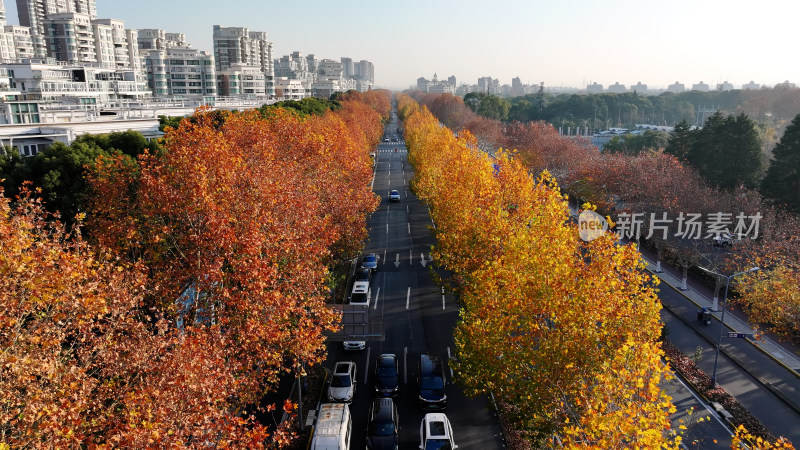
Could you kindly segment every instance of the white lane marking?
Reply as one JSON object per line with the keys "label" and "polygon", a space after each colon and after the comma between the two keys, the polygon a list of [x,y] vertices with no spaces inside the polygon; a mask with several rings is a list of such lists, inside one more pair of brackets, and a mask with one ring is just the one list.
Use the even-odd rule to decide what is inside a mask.
{"label": "white lane marking", "polygon": [[442,294],[442,309],[445,310],[445,296],[446,295]]}
{"label": "white lane marking", "polygon": [[409,286],[407,292],[407,296],[406,309],[408,310],[410,306],[410,292],[411,288]]}
{"label": "white lane marking", "polygon": [[406,347],[404,347],[404,360],[403,364],[404,368],[404,384],[407,384],[407,358],[408,348]]}
{"label": "white lane marking", "polygon": [[383,260],[382,259],[383,263],[381,264],[385,264],[386,260],[386,253],[387,249],[385,247],[384,251]]}
{"label": "white lane marking", "polygon": [[367,347],[367,351],[366,358],[364,373],[364,382],[365,386],[368,380],[367,378],[369,373],[369,359],[371,347]]}
{"label": "white lane marking", "polygon": [[[373,309],[377,309],[378,300],[380,292],[381,287],[378,287],[375,298],[375,303],[374,301]],[[444,307],[443,308],[444,310]]]}
{"label": "white lane marking", "polygon": [[386,232],[388,236],[389,230],[389,225],[387,222],[386,227]]}
{"label": "white lane marking", "polygon": [[448,361],[448,366],[450,373],[451,379],[452,381],[453,375],[453,370],[450,364],[450,360],[452,359],[450,348],[448,345],[447,349]]}
{"label": "white lane marking", "polygon": [[399,268],[400,262],[400,260],[399,253],[396,254],[396,259],[394,263],[397,269],[398,266]]}
{"label": "white lane marking", "polygon": [[413,257],[412,250],[409,250],[409,262],[412,266],[413,264]]}
{"label": "white lane marking", "polygon": [[409,213],[409,207],[410,206],[406,205],[407,213]]}
{"label": "white lane marking", "polygon": [[411,234],[410,222],[406,225],[408,225],[408,234]]}

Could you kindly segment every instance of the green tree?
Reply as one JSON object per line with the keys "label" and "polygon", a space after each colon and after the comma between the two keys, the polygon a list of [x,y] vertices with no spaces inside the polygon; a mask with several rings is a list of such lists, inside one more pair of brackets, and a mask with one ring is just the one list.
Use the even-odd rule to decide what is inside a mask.
{"label": "green tree", "polygon": [[687,160],[713,185],[730,190],[742,185],[749,187],[755,186],[763,170],[762,155],[758,133],[755,123],[744,114],[737,116],[730,115],[725,117],[718,111],[707,120],[702,130],[699,131],[687,156]]}
{"label": "green tree", "polygon": [[665,147],[668,141],[668,133],[662,131],[652,130],[646,130],[640,134],[630,134],[615,136],[607,143],[603,147],[604,151],[615,153],[622,153],[633,156],[647,150],[656,151]]}
{"label": "green tree", "polygon": [[773,152],[773,159],[761,184],[761,191],[767,197],[778,203],[785,204],[795,210],[800,210],[800,114],[798,114],[787,127],[780,141],[776,146]]}
{"label": "green tree", "polygon": [[694,138],[688,122],[685,120],[681,120],[674,128],[672,133],[670,133],[669,140],[665,149],[665,153],[672,155],[683,161],[686,160]]}
{"label": "green tree", "polygon": [[510,103],[506,100],[496,96],[491,95],[487,96],[484,96],[481,100],[478,112],[481,116],[491,119],[503,121],[507,120],[510,107]]}

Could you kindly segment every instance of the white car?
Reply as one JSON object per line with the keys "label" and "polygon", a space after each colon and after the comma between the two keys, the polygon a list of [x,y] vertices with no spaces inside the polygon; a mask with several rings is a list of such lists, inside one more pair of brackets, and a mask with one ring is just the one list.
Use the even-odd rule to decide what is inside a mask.
{"label": "white car", "polygon": [[368,281],[355,281],[350,297],[350,305],[358,305],[365,306],[369,307],[371,296],[371,291]]}
{"label": "white car", "polygon": [[459,447],[454,443],[452,427],[446,415],[442,413],[427,413],[422,421],[420,428],[420,437],[421,441],[419,449],[424,450],[451,450]]}
{"label": "white car", "polygon": [[332,402],[340,402],[351,403],[353,399],[356,387],[356,364],[351,361],[337,362],[332,375],[328,391],[328,400]]}
{"label": "white car", "polygon": [[389,201],[400,201],[400,194],[398,190],[391,190],[388,197]]}
{"label": "white car", "polygon": [[725,232],[719,235],[713,237],[713,242],[714,246],[722,247],[731,246],[735,243],[740,242],[744,237],[741,233],[735,236],[729,233]]}
{"label": "white car", "polygon": [[343,342],[343,349],[349,351],[353,351],[364,350],[366,347],[366,341],[362,340],[347,340]]}

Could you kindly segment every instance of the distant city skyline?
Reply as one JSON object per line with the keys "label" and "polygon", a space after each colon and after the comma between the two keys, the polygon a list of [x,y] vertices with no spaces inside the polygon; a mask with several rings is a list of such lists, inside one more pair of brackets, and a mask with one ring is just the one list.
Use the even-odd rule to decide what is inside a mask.
{"label": "distant city skyline", "polygon": [[[579,0],[564,4],[501,0],[490,5],[474,0],[434,2],[411,0],[402,3],[356,0],[340,6],[313,0],[300,7],[287,2],[265,3],[255,0],[229,0],[223,3],[210,0],[135,1],[97,0],[97,17],[123,20],[128,28],[157,28],[185,34],[195,48],[212,52],[212,26],[245,27],[265,32],[274,45],[274,58],[297,51],[335,60],[344,57],[374,62],[376,86],[397,89],[413,87],[419,77],[431,78],[435,72],[441,80],[454,74],[458,84],[476,84],[479,77],[497,78],[502,86],[518,76],[523,84],[583,88],[595,82],[607,87],[616,83],[629,86],[642,82],[652,89],[664,89],[677,81],[688,87],[701,81],[713,87],[726,81],[737,87],[750,82],[770,86],[787,81],[800,84],[800,61],[793,56],[794,31],[800,3],[777,0],[764,0],[756,4],[715,0],[700,2],[676,0],[667,4],[650,4],[625,0],[598,2]],[[19,24],[15,1],[5,1],[8,24]]]}

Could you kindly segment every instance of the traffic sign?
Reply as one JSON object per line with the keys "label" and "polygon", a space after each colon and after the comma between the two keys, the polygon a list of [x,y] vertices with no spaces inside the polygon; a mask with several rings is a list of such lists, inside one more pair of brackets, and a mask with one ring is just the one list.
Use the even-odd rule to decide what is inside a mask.
{"label": "traffic sign", "polygon": [[745,333],[740,333],[732,332],[728,332],[728,337],[731,338],[747,338],[749,334]]}

